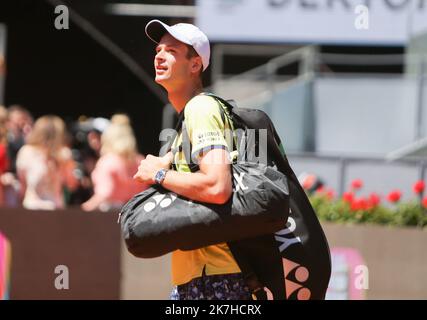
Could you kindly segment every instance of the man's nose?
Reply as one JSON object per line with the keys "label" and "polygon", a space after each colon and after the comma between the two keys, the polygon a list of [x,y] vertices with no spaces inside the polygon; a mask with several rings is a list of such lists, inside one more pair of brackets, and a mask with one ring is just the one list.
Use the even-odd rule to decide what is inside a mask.
{"label": "man's nose", "polygon": [[155,57],[156,60],[164,60],[164,54],[163,50],[159,50],[161,51],[158,51]]}

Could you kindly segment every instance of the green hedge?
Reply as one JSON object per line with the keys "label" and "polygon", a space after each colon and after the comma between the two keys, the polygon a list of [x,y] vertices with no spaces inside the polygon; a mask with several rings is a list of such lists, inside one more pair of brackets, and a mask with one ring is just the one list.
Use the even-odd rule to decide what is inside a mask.
{"label": "green hedge", "polygon": [[318,216],[321,221],[327,221],[343,223],[368,223],[385,225],[406,226],[414,226],[423,227],[427,226],[427,216],[426,211],[421,204],[415,201],[397,204],[394,208],[390,208],[380,205],[367,209],[352,210],[350,203],[343,200],[330,200],[326,195],[314,195],[309,197],[312,204]]}
{"label": "green hedge", "polygon": [[362,188],[363,184],[362,180],[356,180],[352,182],[352,188],[340,198],[335,198],[333,190],[323,187],[309,194],[309,198],[320,220],[341,223],[356,223],[360,224],[364,223],[397,226],[414,226],[422,228],[427,227],[427,197],[423,198],[422,196],[425,186],[424,182],[420,181],[415,184],[413,188],[416,199],[404,202],[400,201],[402,193],[398,190],[392,191],[385,199],[388,205],[385,205],[380,196],[374,193],[367,197],[356,197],[357,192]]}

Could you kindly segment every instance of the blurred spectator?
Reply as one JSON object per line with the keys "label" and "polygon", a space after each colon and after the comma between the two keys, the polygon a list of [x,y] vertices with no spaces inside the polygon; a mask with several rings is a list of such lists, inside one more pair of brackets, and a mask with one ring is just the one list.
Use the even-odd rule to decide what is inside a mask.
{"label": "blurred spectator", "polygon": [[87,119],[82,116],[72,127],[72,132],[73,140],[72,147],[73,157],[78,165],[76,172],[79,179],[79,187],[71,194],[69,202],[72,205],[79,205],[88,200],[93,194],[93,187],[91,177],[90,177],[100,156],[101,142],[101,135],[111,122],[107,119],[103,118],[91,118]]}
{"label": "blurred spectator", "polygon": [[58,116],[43,116],[36,121],[33,130],[27,138],[27,142],[19,151],[16,164],[18,176],[23,187],[23,206],[28,209],[52,210],[64,207],[64,187],[68,188],[72,190],[77,187],[77,180],[74,175],[75,163],[72,158],[71,150],[64,145],[65,135],[65,124]]}
{"label": "blurred spectator", "polygon": [[25,143],[26,138],[31,131],[33,123],[33,119],[29,111],[19,105],[13,105],[8,108],[8,121],[7,125],[8,129],[8,153],[10,162],[10,166],[9,171],[15,174],[16,172],[16,158],[18,153],[20,149]]}
{"label": "blurred spectator", "polygon": [[103,118],[92,118],[79,124],[78,129],[77,137],[81,144],[80,151],[82,155],[83,160],[85,169],[91,174],[100,156],[101,150],[101,136],[102,134],[110,124],[110,120]]}
{"label": "blurred spectator", "polygon": [[147,188],[134,180],[133,176],[137,170],[140,162],[144,157],[137,152],[136,140],[133,133],[128,117],[124,115],[116,115],[112,117],[111,124],[102,135],[101,140],[101,156],[91,176],[94,186],[94,195],[86,202],[82,206],[83,210],[90,211],[98,209],[104,211],[114,208],[119,208],[131,198],[135,194]]}
{"label": "blurred spectator", "polygon": [[[13,105],[7,110],[6,133],[6,140],[5,144],[7,147],[8,166],[5,173],[0,174],[0,184],[2,185],[3,193],[3,205],[7,207],[17,207],[20,203],[20,189],[21,187],[16,175],[16,157],[19,150],[25,142],[25,139],[31,130],[33,120],[29,111],[18,105]],[[4,130],[4,123],[3,125],[2,124]]]}
{"label": "blurred spectator", "polygon": [[0,207],[4,205],[4,187],[2,178],[4,174],[8,168],[9,164],[7,153],[7,130],[6,126],[7,122],[7,110],[4,106],[0,106]]}

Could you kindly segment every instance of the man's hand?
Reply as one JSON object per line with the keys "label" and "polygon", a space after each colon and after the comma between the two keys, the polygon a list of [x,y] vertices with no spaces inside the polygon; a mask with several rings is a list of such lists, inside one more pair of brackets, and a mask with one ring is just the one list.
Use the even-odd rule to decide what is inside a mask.
{"label": "man's hand", "polygon": [[137,172],[133,178],[138,181],[146,184],[151,185],[155,183],[154,179],[157,172],[161,169],[169,169],[171,164],[173,160],[173,155],[171,151],[163,157],[157,157],[152,155],[148,155],[145,159],[141,161]]}
{"label": "man's hand", "polygon": [[200,170],[196,172],[184,172],[170,171],[162,183],[163,188],[195,201],[217,204],[223,204],[228,201],[232,194],[232,184],[231,167],[228,160],[228,152],[223,149],[214,149],[209,151],[200,158],[199,164]]}

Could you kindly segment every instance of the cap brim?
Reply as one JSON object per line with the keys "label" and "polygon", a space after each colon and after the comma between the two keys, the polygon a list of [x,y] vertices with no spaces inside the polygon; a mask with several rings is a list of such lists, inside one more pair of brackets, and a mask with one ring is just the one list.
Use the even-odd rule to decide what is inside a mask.
{"label": "cap brim", "polygon": [[176,39],[184,43],[191,45],[191,42],[182,35],[174,31],[171,27],[164,23],[159,20],[152,20],[146,25],[145,30],[146,35],[154,42],[158,44],[165,33],[168,33]]}

